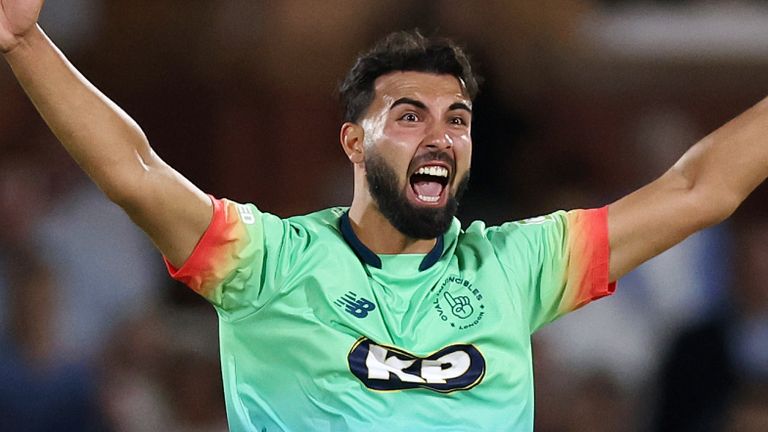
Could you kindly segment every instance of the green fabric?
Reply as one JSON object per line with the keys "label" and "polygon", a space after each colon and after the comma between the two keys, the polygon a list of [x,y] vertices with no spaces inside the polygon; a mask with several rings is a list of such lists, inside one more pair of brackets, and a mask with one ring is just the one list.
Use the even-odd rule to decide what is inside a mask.
{"label": "green fabric", "polygon": [[231,431],[531,431],[533,427],[533,379],[530,333],[569,309],[562,304],[568,260],[567,215],[564,211],[534,220],[486,228],[482,222],[474,222],[464,232],[456,219],[444,237],[444,251],[438,262],[424,271],[417,270],[425,255],[381,255],[382,269],[363,263],[340,234],[339,219],[346,209],[336,208],[284,220],[249,206],[239,214],[250,214],[248,224],[240,223],[247,234],[236,251],[227,257],[233,270],[219,282],[209,298],[215,304],[220,320],[221,357],[228,414]]}

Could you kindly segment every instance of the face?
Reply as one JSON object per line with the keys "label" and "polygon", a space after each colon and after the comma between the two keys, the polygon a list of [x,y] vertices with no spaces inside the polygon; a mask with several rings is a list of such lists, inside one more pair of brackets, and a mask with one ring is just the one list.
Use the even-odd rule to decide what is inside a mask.
{"label": "face", "polygon": [[378,78],[375,84],[375,98],[361,122],[364,132],[364,169],[369,192],[380,211],[399,231],[412,238],[429,239],[441,235],[448,229],[458,207],[458,201],[468,182],[471,156],[471,102],[454,76],[415,72],[396,72]]}

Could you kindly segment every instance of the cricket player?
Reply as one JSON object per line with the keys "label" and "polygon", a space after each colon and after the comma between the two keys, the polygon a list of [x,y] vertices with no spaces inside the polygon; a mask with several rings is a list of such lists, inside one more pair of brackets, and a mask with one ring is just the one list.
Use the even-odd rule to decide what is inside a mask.
{"label": "cricket player", "polygon": [[121,206],[164,255],[170,273],[211,302],[219,315],[221,362],[229,424],[233,431],[525,431],[533,430],[533,378],[530,335],[541,326],[597,298],[610,294],[621,275],[701,229],[726,219],[768,173],[768,101],[761,102],[696,144],[668,171],[647,186],[603,208],[567,211],[491,227],[477,221],[463,227],[454,216],[470,170],[472,112],[477,83],[465,54],[450,41],[424,38],[417,33],[394,33],[359,57],[340,88],[345,116],[339,141],[355,172],[352,205],[284,219],[254,206],[208,196],[159,158],[136,123],[77,72],[36,23],[43,0],[1,0],[0,5],[0,50],[31,100],[64,147],[112,201]]}

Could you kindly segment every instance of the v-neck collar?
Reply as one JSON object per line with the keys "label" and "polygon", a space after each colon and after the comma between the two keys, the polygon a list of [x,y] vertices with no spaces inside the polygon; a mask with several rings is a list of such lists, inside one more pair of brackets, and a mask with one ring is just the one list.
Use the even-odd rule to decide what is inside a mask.
{"label": "v-neck collar", "polygon": [[[367,265],[380,269],[382,268],[382,263],[381,258],[362,243],[353,230],[349,218],[348,210],[340,216],[340,230],[344,239],[350,246],[358,257]],[[419,266],[419,271],[423,271],[428,269],[438,262],[443,253],[444,245],[444,235],[437,237],[435,245],[430,252],[425,255]]]}

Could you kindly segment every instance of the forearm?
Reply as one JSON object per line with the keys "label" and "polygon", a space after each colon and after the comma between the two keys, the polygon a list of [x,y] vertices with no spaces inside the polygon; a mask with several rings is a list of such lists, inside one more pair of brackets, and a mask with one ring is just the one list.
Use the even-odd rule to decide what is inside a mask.
{"label": "forearm", "polygon": [[126,189],[130,189],[130,182],[141,177],[144,171],[157,161],[141,129],[132,119],[84,78],[49,40],[37,26],[26,36],[21,44],[5,55],[7,60],[18,80],[47,124],[66,149],[91,178],[113,199],[119,199]]}
{"label": "forearm", "polygon": [[609,210],[609,230],[611,254],[610,265],[611,279],[615,280],[645,261],[671,247],[697,231],[720,222],[732,214],[753,190],[768,177],[768,98],[709,135],[695,145],[667,172],[659,179],[610,205]]}

